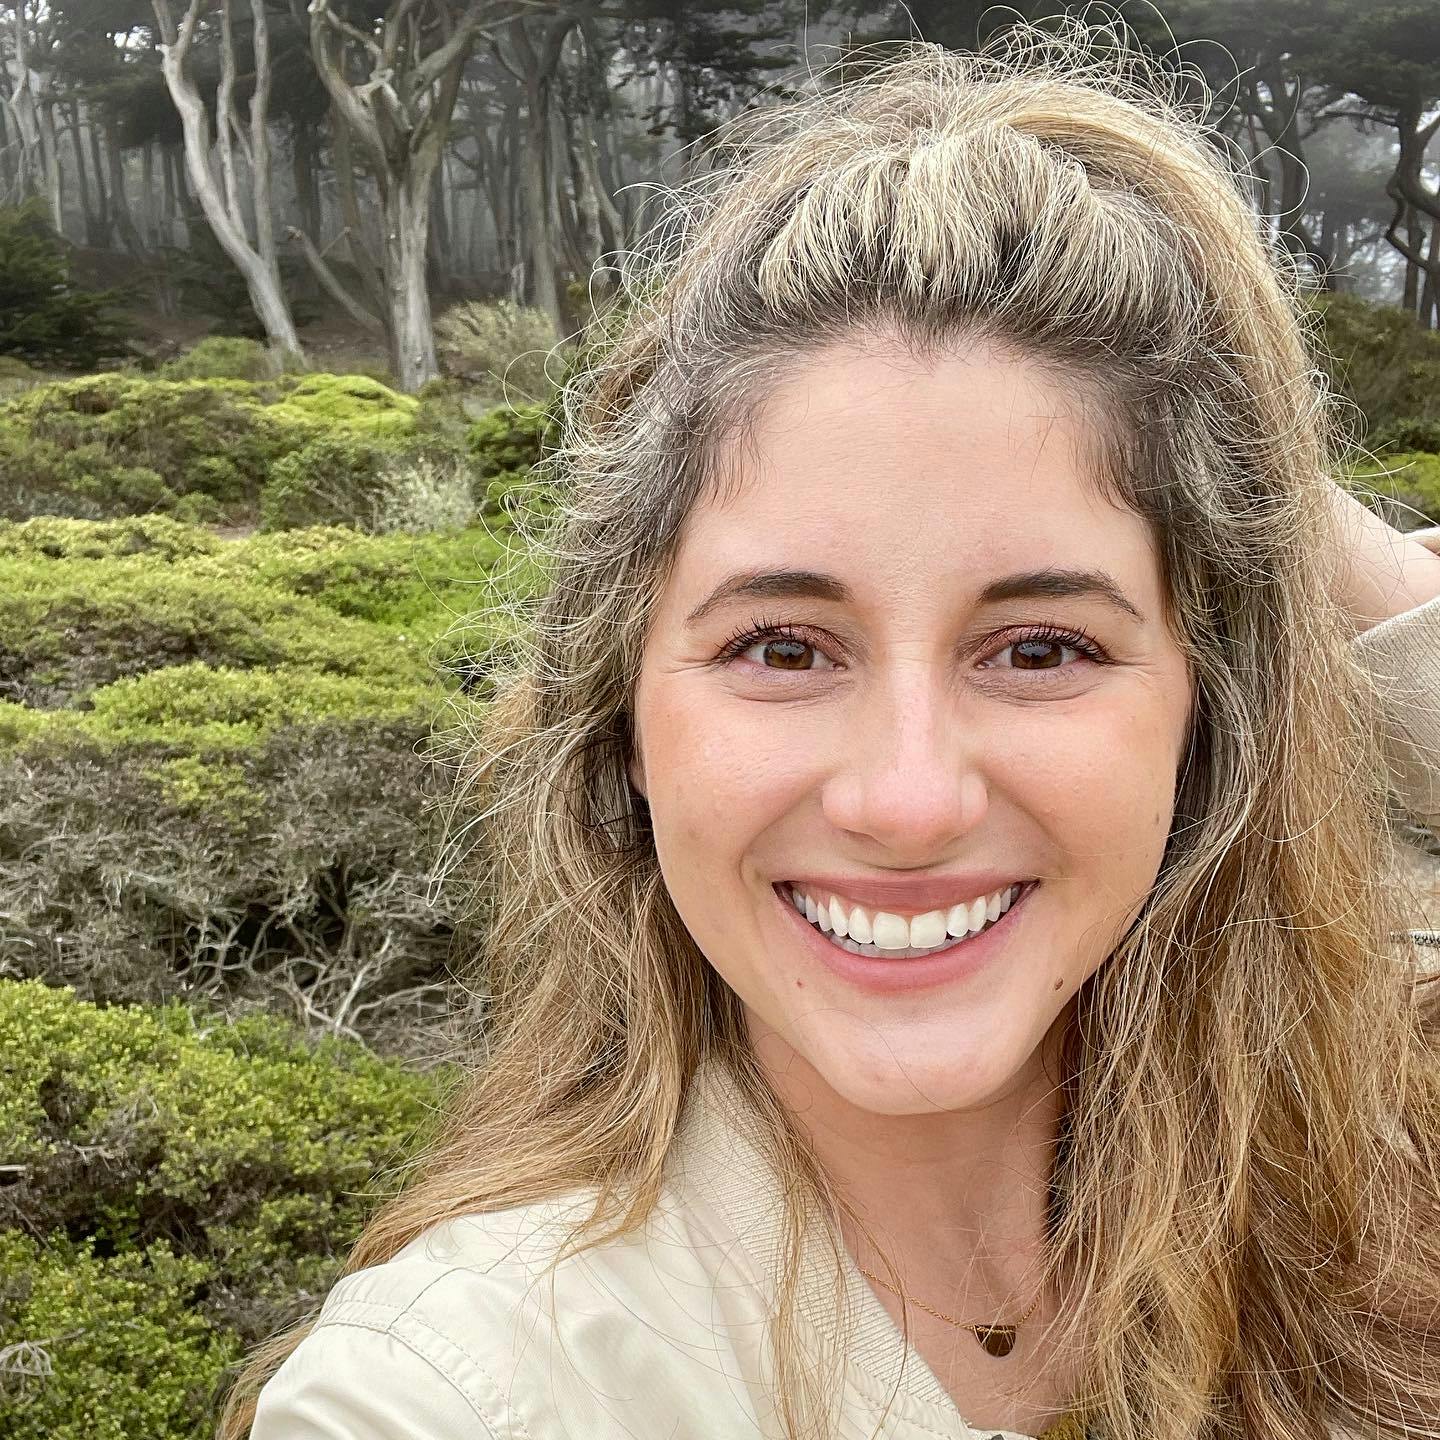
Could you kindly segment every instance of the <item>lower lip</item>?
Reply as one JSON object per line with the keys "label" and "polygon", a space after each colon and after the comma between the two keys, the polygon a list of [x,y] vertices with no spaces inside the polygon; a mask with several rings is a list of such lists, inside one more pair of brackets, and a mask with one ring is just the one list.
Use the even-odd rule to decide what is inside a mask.
{"label": "lower lip", "polygon": [[905,959],[885,959],[854,954],[834,944],[799,912],[781,887],[773,887],[776,898],[810,951],[833,973],[860,989],[889,994],[928,988],[965,978],[986,966],[1005,945],[1018,922],[1016,918],[1039,882],[1028,882],[1016,900],[1000,919],[983,931],[931,956]]}

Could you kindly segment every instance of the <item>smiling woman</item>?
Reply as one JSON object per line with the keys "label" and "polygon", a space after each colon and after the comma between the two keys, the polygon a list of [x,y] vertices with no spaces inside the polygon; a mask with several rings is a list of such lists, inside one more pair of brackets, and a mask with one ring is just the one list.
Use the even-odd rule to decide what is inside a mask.
{"label": "smiling woman", "polygon": [[550,570],[470,752],[456,818],[483,831],[485,1033],[443,1138],[367,1229],[316,1321],[267,1345],[233,1390],[221,1434],[263,1440],[619,1437],[1197,1440],[1430,1435],[1440,1407],[1440,1013],[1408,934],[1418,902],[1396,879],[1395,799],[1423,824],[1440,818],[1440,537],[1402,538],[1330,482],[1339,433],[1305,344],[1289,263],[1261,237],[1238,174],[1142,60],[1076,25],[1062,41],[1021,28],[978,58],[917,46],[871,73],[737,123],[654,241],[617,339],[568,392],[565,442],[548,477],[559,518],[536,537]]}

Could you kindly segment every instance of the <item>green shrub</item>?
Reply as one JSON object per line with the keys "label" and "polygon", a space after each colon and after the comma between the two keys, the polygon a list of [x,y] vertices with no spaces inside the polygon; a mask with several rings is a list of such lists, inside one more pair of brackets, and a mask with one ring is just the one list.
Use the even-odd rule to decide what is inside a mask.
{"label": "green shrub", "polygon": [[394,445],[379,437],[361,436],[339,431],[319,436],[275,464],[260,497],[260,527],[268,531],[322,525],[342,525],[368,531],[377,531],[388,493],[387,471],[401,457]]}
{"label": "green shrub", "polygon": [[224,549],[225,541],[192,524],[184,524],[168,516],[153,515],[94,522],[85,522],[41,516],[20,524],[0,520],[0,558],[43,557],[54,559],[101,559],[122,558],[139,554],[166,561],[214,553]]}
{"label": "green shrub", "polygon": [[550,353],[561,339],[545,312],[504,299],[496,301],[471,301],[453,305],[438,318],[435,327],[437,347],[449,373],[482,385],[497,399],[545,404],[553,387],[551,372],[559,368]]}
{"label": "green shrub", "polygon": [[208,379],[224,379],[260,381],[272,378],[278,373],[279,368],[275,354],[258,341],[237,336],[210,336],[200,341],[180,357],[161,366],[157,373],[159,378],[171,380]]}
{"label": "green shrub", "polygon": [[128,347],[113,311],[116,297],[109,293],[89,292],[76,288],[70,280],[63,241],[53,232],[43,201],[33,200],[19,207],[0,207],[0,352],[36,363],[74,369],[89,369],[124,356]]}
{"label": "green shrub", "polygon": [[269,413],[255,387],[239,381],[161,381],[111,374],[39,387],[0,407],[0,483],[8,491],[0,501],[0,518],[23,519],[40,512],[94,518],[173,508],[180,497],[198,492],[233,510],[253,503],[273,462],[303,444],[315,427],[289,424]]}
{"label": "green shrub", "polygon": [[214,1267],[159,1242],[145,1250],[128,1249],[119,1254],[97,1253],[93,1238],[78,1243],[58,1233],[42,1245],[20,1230],[0,1229],[0,1353],[7,1357],[0,1397],[0,1427],[9,1440],[130,1440],[133,1436],[206,1438],[214,1431],[211,1419],[227,1370],[243,1356],[240,1337],[201,1315],[196,1307],[213,1281]]}
{"label": "green shrub", "polygon": [[310,1042],[269,1016],[249,1015],[230,1023],[197,1007],[174,1003],[154,1010],[83,1003],[73,992],[32,982],[0,981],[0,1163],[14,1167],[0,1202],[0,1346],[20,1346],[45,1374],[10,1380],[0,1398],[0,1427],[6,1435],[67,1440],[144,1435],[149,1440],[209,1436],[221,1369],[268,1333],[309,1309],[332,1282],[364,1219],[393,1183],[388,1179],[431,1135],[437,1104],[457,1077],[450,1067],[425,1075],[383,1060],[354,1042],[332,1037]]}
{"label": "green shrub", "polygon": [[1417,452],[1440,453],[1440,418],[1430,419],[1403,418],[1390,421],[1374,430],[1367,439],[1368,446],[1375,451]]}
{"label": "green shrub", "polygon": [[248,577],[231,580],[147,559],[55,562],[50,559],[0,559],[0,696],[43,709],[94,701],[95,692],[117,680],[190,663],[238,669],[302,667],[319,676],[354,676],[376,686],[424,686],[429,678],[416,636],[377,635],[372,624],[338,617],[314,600],[277,591]]}
{"label": "green shrub", "polygon": [[203,995],[224,1006],[269,1005],[313,1025],[347,1005],[354,1030],[370,1039],[412,1037],[450,1003],[445,963],[454,926],[446,904],[430,895],[434,819],[426,807],[433,770],[421,747],[448,703],[471,704],[456,686],[474,683],[500,634],[483,609],[465,634],[452,634],[457,615],[481,605],[488,568],[505,552],[482,530],[435,537],[369,536],[341,528],[288,531],[229,542],[158,517],[101,523],[47,519],[0,526],[0,671],[12,700],[0,703],[0,972],[72,984],[91,999],[146,1001]]}
{"label": "green shrub", "polygon": [[531,471],[559,440],[559,421],[554,407],[529,406],[514,408],[505,406],[474,422],[466,440],[475,469],[478,498],[484,515],[504,517],[523,499],[530,500],[533,488]]}
{"label": "green shrub", "polygon": [[1395,306],[1371,303],[1352,295],[1331,294],[1315,298],[1322,321],[1322,342],[1326,353],[1320,357],[1329,369],[1338,390],[1356,403],[1366,420],[1367,434],[1401,419],[1440,420],[1440,334],[1421,328],[1413,316]]}
{"label": "green shrub", "polygon": [[419,402],[416,398],[398,392],[377,380],[361,375],[312,374],[292,386],[276,408],[276,414],[284,420],[296,419],[308,423],[323,435],[341,429],[357,436],[398,439],[413,434]]}
{"label": "green shrub", "polygon": [[1385,454],[1378,463],[1365,462],[1352,468],[1347,478],[1352,486],[1358,484],[1375,492],[1379,503],[1374,506],[1386,520],[1400,530],[1407,531],[1440,524],[1440,455],[1424,452]]}
{"label": "green shrub", "polygon": [[111,374],[40,386],[0,406],[0,519],[23,520],[43,513],[91,520],[158,511],[198,523],[254,521],[267,483],[277,475],[282,500],[271,503],[295,517],[283,523],[359,522],[370,513],[377,474],[395,455],[453,461],[459,446],[438,436],[415,436],[416,401],[362,376],[284,376],[268,383],[235,379],[154,380],[130,375]]}

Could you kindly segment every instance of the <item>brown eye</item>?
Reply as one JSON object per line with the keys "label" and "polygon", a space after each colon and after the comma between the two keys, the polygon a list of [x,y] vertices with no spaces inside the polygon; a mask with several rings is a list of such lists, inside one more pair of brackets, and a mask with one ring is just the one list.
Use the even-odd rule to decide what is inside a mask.
{"label": "brown eye", "polygon": [[764,642],[760,645],[761,653],[765,658],[762,662],[770,668],[797,670],[809,668],[807,661],[813,657],[814,647],[807,642],[791,639],[777,639]]}
{"label": "brown eye", "polygon": [[1017,643],[1012,646],[1012,668],[1027,670],[1055,668],[1063,663],[1063,651],[1065,647],[1055,640],[1033,639]]}
{"label": "brown eye", "polygon": [[777,627],[750,630],[726,645],[721,657],[731,662],[743,660],[749,666],[779,672],[802,673],[835,668],[835,663],[817,643],[808,640],[798,633]]}

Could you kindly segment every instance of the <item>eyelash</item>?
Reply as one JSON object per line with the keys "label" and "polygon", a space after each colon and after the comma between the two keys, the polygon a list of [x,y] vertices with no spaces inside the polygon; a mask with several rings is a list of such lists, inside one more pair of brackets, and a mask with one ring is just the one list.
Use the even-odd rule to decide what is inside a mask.
{"label": "eyelash", "polygon": [[[794,641],[820,648],[805,628],[774,621],[756,618],[729,637],[724,643],[717,658],[717,663],[729,663],[756,643],[773,639]],[[1108,663],[1108,657],[1095,640],[1084,631],[1066,629],[1051,625],[1039,625],[1007,640],[1000,650],[1029,642],[1049,641],[1073,648],[1092,662],[1100,664]],[[799,671],[781,672],[793,674],[806,673]]]}

